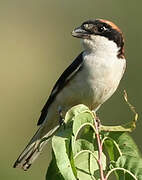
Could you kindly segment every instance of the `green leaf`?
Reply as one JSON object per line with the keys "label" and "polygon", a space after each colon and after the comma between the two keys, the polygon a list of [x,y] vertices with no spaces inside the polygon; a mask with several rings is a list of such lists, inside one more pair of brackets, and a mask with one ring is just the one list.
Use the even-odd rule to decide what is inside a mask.
{"label": "green leaf", "polygon": [[[100,180],[100,172],[98,164],[98,147],[96,141],[96,130],[94,127],[94,115],[85,105],[79,105],[72,108],[66,113],[65,120],[65,126],[63,126],[58,130],[53,138],[52,137],[53,158],[47,172],[46,178],[57,180],[84,180],[82,179],[91,180]],[[102,152],[102,161],[103,169],[108,178],[113,172],[115,174],[118,180],[131,180],[133,179],[138,180],[142,180],[142,163],[141,156],[137,147],[135,143],[132,139],[127,133],[121,132],[106,132],[102,131],[104,132],[100,132],[100,137],[103,144],[103,152],[107,153],[107,161],[108,165],[106,170],[106,155]],[[105,148],[106,151],[104,151],[104,146]],[[53,169],[55,170],[53,173]]]}
{"label": "green leaf", "polygon": [[109,137],[113,139],[117,144],[119,147],[121,151],[122,155],[129,155],[135,157],[141,157],[140,153],[137,147],[137,146],[131,137],[128,133],[120,132],[110,132],[108,136]]}
{"label": "green leaf", "polygon": [[117,173],[117,179],[120,180],[142,180],[142,159],[137,157],[127,156],[121,156],[121,158],[120,156],[115,164],[115,167],[109,171],[107,175],[106,174],[106,178],[107,180],[109,176],[110,177],[113,172]]}
{"label": "green leaf", "polygon": [[[75,156],[79,149],[78,150],[79,145],[78,143],[79,141],[77,140],[82,139],[84,139],[86,143],[89,142],[93,144],[91,145],[94,145],[93,140],[94,142],[93,136],[94,138],[94,132],[93,128],[94,128],[93,124],[94,122],[94,118],[91,111],[90,112],[87,108],[85,109],[86,108],[81,108],[82,111],[74,117],[73,116],[74,121],[73,123],[73,127],[72,131],[73,131],[72,141],[72,145],[73,155]],[[77,143],[78,145],[75,144]],[[82,143],[81,145],[83,145]],[[81,146],[80,147],[81,149]]]}
{"label": "green leaf", "polygon": [[55,157],[53,151],[52,153],[52,161],[51,161],[49,166],[48,169],[48,170],[46,174],[46,180],[64,180],[64,179],[59,170],[56,163]]}
{"label": "green leaf", "polygon": [[85,139],[78,139],[75,143],[75,147],[76,151],[75,155],[81,151],[84,150],[91,150],[89,151],[94,152],[96,148],[93,143],[92,143]]}
{"label": "green leaf", "polygon": [[104,142],[104,146],[106,150],[108,153],[108,154],[110,161],[116,161],[121,154],[121,151],[118,144],[112,139],[108,137],[108,139],[107,137],[105,141]]}
{"label": "green leaf", "polygon": [[79,179],[83,179],[90,180],[95,179],[94,174],[94,170],[98,170],[98,165],[96,161],[96,159],[94,159],[90,153],[83,151],[83,152],[76,156],[75,161],[75,163],[77,171],[78,177]]}
{"label": "green leaf", "polygon": [[[112,132],[108,134],[108,140],[107,137],[104,144],[106,149],[107,149],[110,159],[113,160],[113,166],[115,165],[115,167],[111,167],[111,171],[115,172],[118,180],[134,180],[132,179],[142,180],[142,160],[141,155],[135,143],[128,133],[116,132]],[[107,142],[110,137],[115,143],[110,142],[112,143],[110,144]],[[120,150],[121,153],[118,153]],[[115,160],[117,162],[115,163],[114,162]],[[119,151],[118,152],[118,147],[119,149]],[[107,145],[109,144],[110,146]],[[115,145],[115,149],[114,147]]]}
{"label": "green leaf", "polygon": [[[124,168],[124,173],[126,169],[127,170],[131,173],[128,173],[128,172],[124,174],[125,178],[125,180],[131,180],[131,179],[133,180],[134,178],[135,176],[137,180],[142,180],[142,158],[135,157],[129,156],[122,156],[117,160],[116,164],[116,168]],[[121,177],[119,173],[120,172],[117,172],[119,177]],[[134,177],[132,177],[132,173],[133,175]]]}
{"label": "green leaf", "polygon": [[74,157],[76,154],[76,153],[80,152],[79,151],[87,149],[90,150],[94,151],[97,147],[95,143],[94,131],[92,127],[92,124],[88,123],[83,123],[85,124],[82,124],[80,129],[78,129],[78,130],[75,135],[76,136],[72,136],[72,145]]}
{"label": "green leaf", "polygon": [[[97,161],[98,157],[98,153],[96,150],[94,153],[88,150],[83,150],[79,152],[75,157],[75,163],[77,170],[78,178],[81,180],[85,179],[88,180],[92,180],[92,179],[96,180],[100,179],[99,169]],[[103,167],[104,171],[106,168],[106,158],[104,154],[102,154],[102,161],[104,166]]]}
{"label": "green leaf", "polygon": [[78,134],[80,130],[84,124],[89,123],[90,123],[92,126],[94,122],[94,118],[91,112],[92,111],[87,111],[89,110],[85,111],[84,111],[77,115],[74,120],[73,127],[73,134],[77,137]]}
{"label": "green leaf", "polygon": [[[80,174],[77,168],[78,164],[77,162],[78,158],[82,158],[85,160],[82,161],[86,162],[86,158],[84,159],[84,154],[79,156],[77,155],[74,159],[74,155],[81,151],[85,148],[85,149],[89,149],[89,145],[92,151],[94,151],[94,145],[93,140],[94,142],[93,136],[94,138],[94,132],[93,128],[94,118],[91,111],[85,106],[83,105],[79,105],[70,109],[67,113],[65,117],[65,123],[66,121],[65,129],[62,127],[56,134],[52,139],[52,145],[54,153],[57,166],[65,180],[72,180],[78,177],[78,173]],[[92,167],[96,166],[94,170],[92,170],[93,173],[99,170],[98,165],[96,159],[94,164],[94,159],[91,158],[90,164],[94,165]],[[77,152],[73,154],[72,148],[75,147],[76,151]],[[91,173],[89,176],[92,177]],[[89,156],[93,156],[91,155],[89,154]],[[94,157],[98,157],[96,156],[94,155]],[[96,154],[96,152],[93,153]]]}
{"label": "green leaf", "polygon": [[89,111],[89,108],[86,106],[82,104],[78,104],[80,105],[74,106],[66,113],[65,118],[65,123],[72,121],[74,121],[74,118],[79,114],[82,112],[87,111]]}
{"label": "green leaf", "polygon": [[62,175],[65,180],[76,180],[75,173],[69,158],[69,149],[71,148],[70,144],[70,140],[72,132],[70,127],[68,126],[69,127],[64,129],[64,127],[61,128],[52,139],[52,146],[54,153],[57,165]]}

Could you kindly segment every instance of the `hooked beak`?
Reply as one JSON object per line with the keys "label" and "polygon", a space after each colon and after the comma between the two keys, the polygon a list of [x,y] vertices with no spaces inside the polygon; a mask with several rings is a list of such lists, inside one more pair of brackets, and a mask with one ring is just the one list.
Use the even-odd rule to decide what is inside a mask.
{"label": "hooked beak", "polygon": [[72,36],[75,37],[85,39],[90,39],[90,33],[87,31],[83,29],[81,28],[83,27],[77,27],[79,28],[75,28],[72,32]]}

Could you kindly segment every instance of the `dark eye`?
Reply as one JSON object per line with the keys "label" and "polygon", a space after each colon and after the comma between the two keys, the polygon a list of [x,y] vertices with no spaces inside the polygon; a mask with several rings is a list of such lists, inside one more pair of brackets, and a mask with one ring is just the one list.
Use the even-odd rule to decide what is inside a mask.
{"label": "dark eye", "polygon": [[109,31],[107,30],[109,29],[104,26],[100,27],[98,27],[98,31],[101,32],[102,32]]}

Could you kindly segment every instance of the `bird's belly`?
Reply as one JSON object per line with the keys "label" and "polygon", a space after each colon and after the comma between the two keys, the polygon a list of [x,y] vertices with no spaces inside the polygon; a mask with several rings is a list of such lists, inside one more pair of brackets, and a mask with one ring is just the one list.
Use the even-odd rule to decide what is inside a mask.
{"label": "bird's belly", "polygon": [[79,104],[83,104],[87,105],[90,109],[95,109],[108,99],[114,92],[116,89],[118,85],[117,81],[115,85],[114,86],[114,82],[112,82],[111,78],[102,78],[102,75],[100,76],[96,73],[93,72],[91,75],[91,73],[84,70],[77,74],[75,78],[68,82],[68,85],[61,91],[57,97],[58,104],[60,104],[60,105],[63,109],[69,107]]}

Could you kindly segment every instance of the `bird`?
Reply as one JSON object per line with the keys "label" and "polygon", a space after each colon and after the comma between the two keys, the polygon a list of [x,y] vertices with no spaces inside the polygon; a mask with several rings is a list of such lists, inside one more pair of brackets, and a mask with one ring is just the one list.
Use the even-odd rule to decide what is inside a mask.
{"label": "bird", "polygon": [[75,28],[72,32],[72,36],[81,39],[83,50],[67,68],[61,75],[55,84],[48,99],[41,112],[41,114],[37,124],[39,128],[35,134],[26,147],[20,155],[14,164],[13,168],[20,168],[26,171],[31,166],[42,150],[45,145],[46,145],[47,141],[43,141],[43,138],[51,138],[54,134],[57,129],[60,125],[59,120],[61,111],[63,116],[64,116],[69,109],[74,106],[79,104],[83,104],[89,107],[89,109],[96,112],[104,102],[112,96],[116,90],[125,71],[126,67],[126,61],[124,53],[124,39],[123,34],[119,27],[112,22],[108,20],[102,19],[94,19],[92,20],[88,20],[82,23],[79,27]]}

